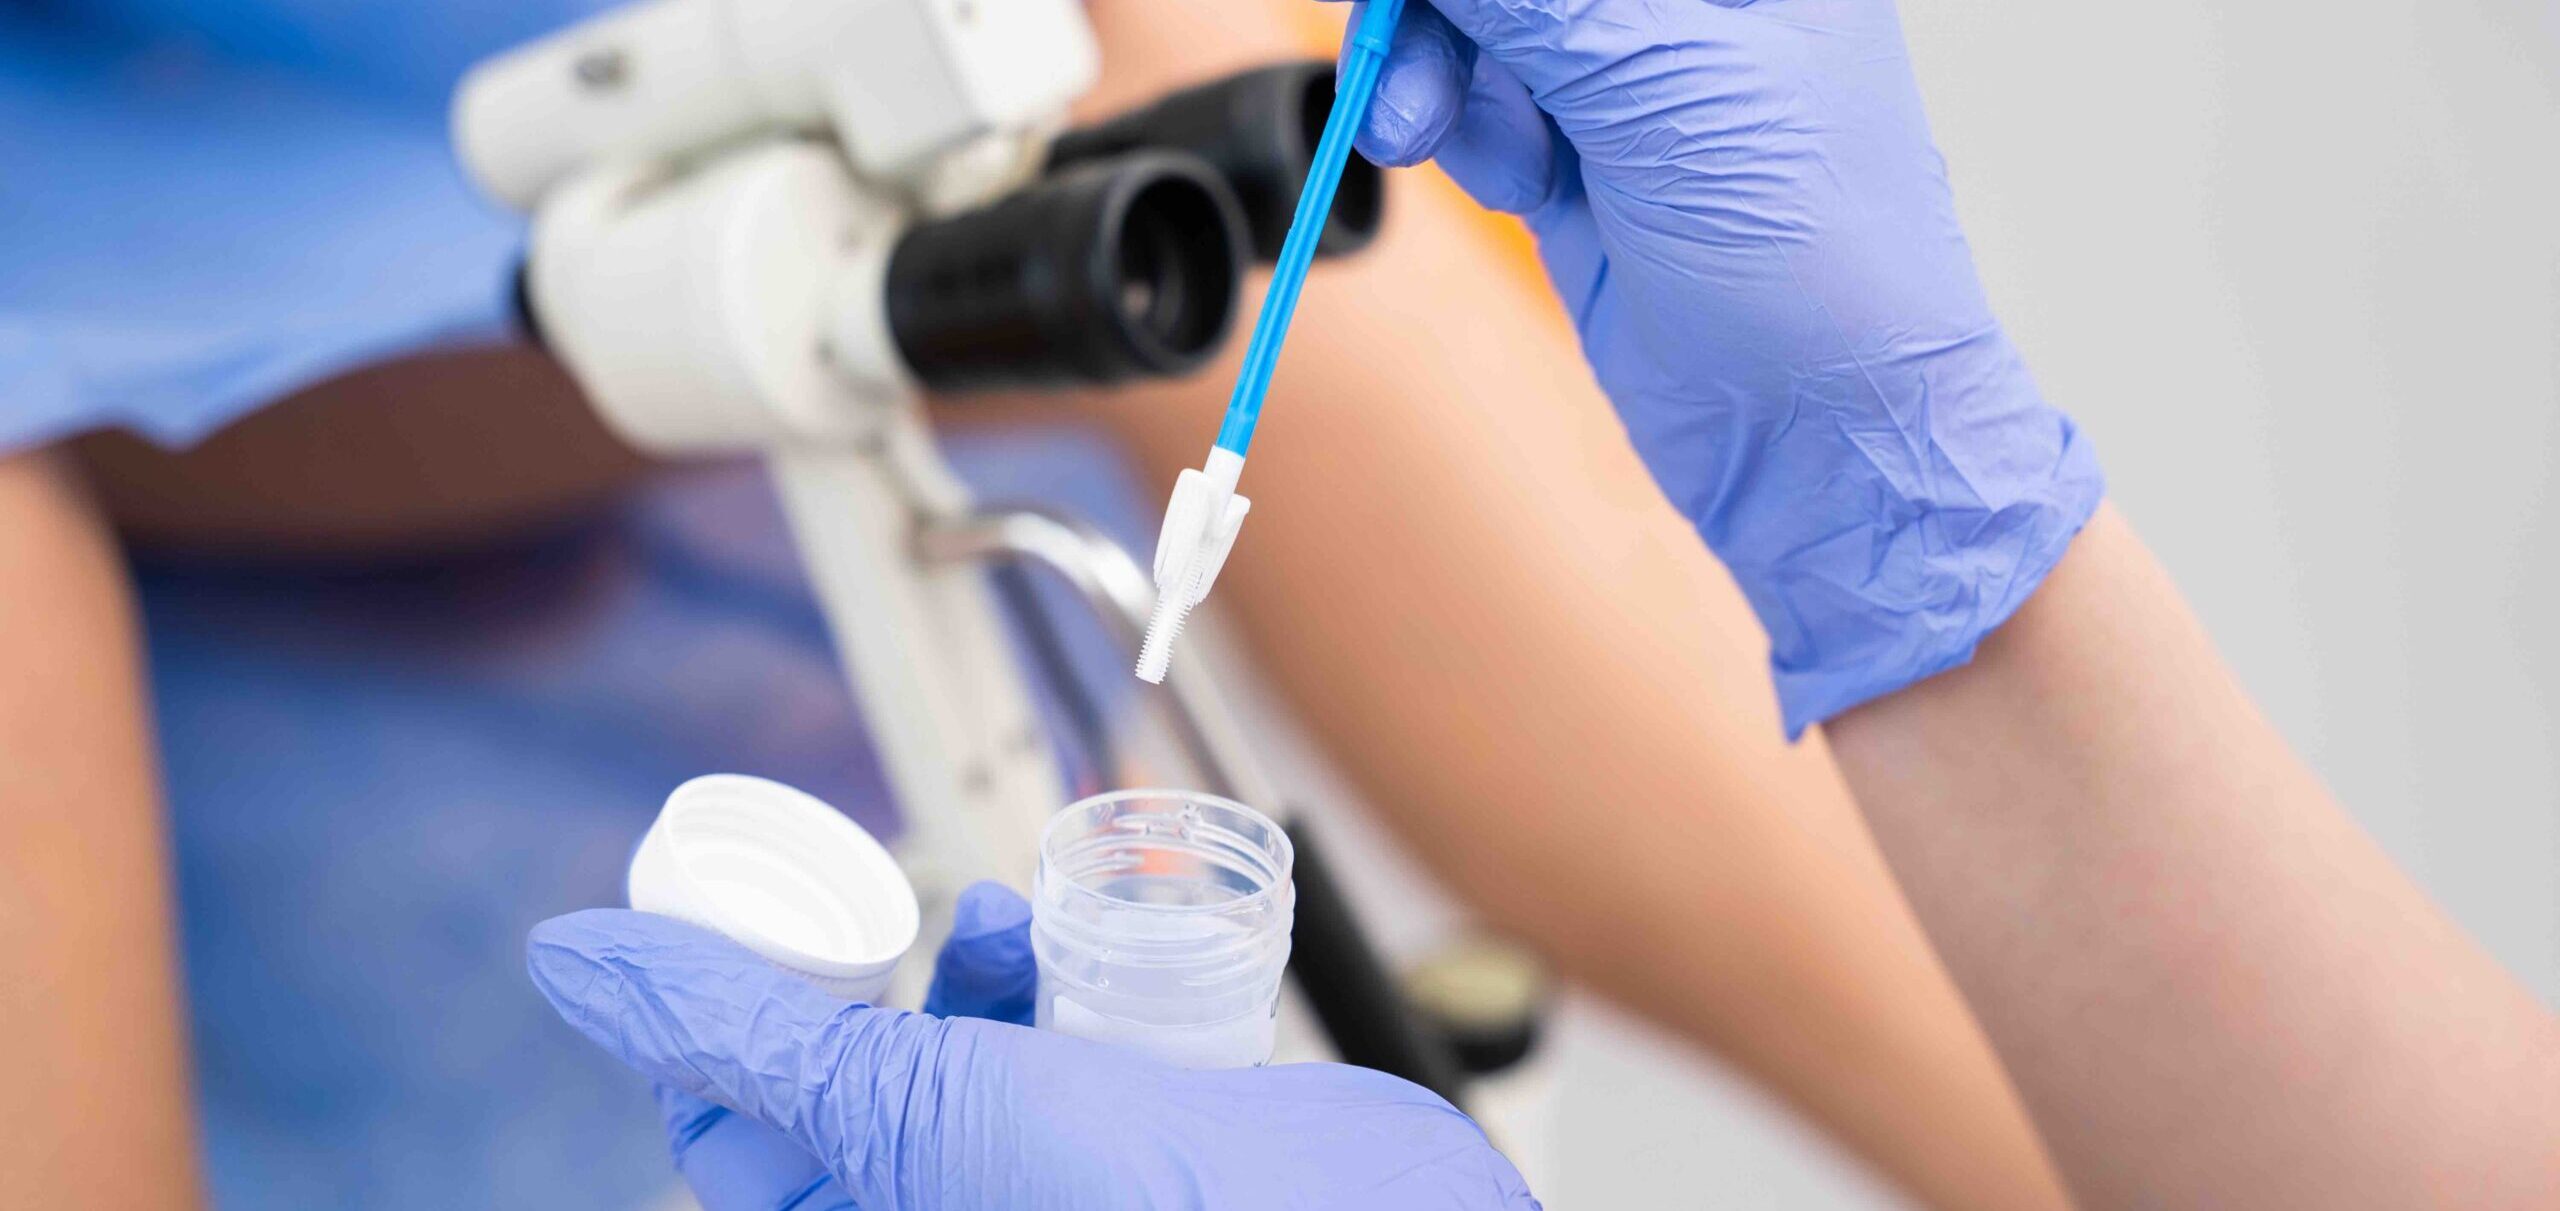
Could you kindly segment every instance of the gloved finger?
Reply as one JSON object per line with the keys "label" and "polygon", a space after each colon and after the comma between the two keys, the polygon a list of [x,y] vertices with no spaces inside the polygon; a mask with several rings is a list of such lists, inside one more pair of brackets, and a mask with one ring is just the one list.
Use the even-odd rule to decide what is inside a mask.
{"label": "gloved finger", "polygon": [[1586,343],[1594,336],[1593,318],[1607,280],[1608,256],[1577,157],[1569,141],[1556,140],[1555,188],[1546,202],[1528,218],[1553,288]]}
{"label": "gloved finger", "polygon": [[1031,911],[1027,902],[1009,888],[994,882],[979,882],[963,890],[956,904],[952,934],[942,947],[924,1004],[924,1012],[938,1016],[970,1016],[1030,1026],[1038,977],[1029,934]]}
{"label": "gloved finger", "polygon": [[[1427,4],[1409,5],[1399,23],[1364,120],[1355,137],[1354,148],[1371,161],[1385,167],[1407,167],[1432,157],[1459,121],[1476,55],[1476,47]],[[1356,3],[1345,31],[1344,53],[1367,5]]]}
{"label": "gloved finger", "polygon": [[896,1091],[833,1088],[839,1075],[914,1080],[940,1020],[841,1002],[711,931],[652,914],[615,910],[588,910],[543,922],[530,935],[527,968],[538,987],[572,1027],[652,1080],[731,1108],[777,1128],[815,1155],[838,1161],[870,1134],[876,1111],[901,1107]]}
{"label": "gloved finger", "polygon": [[1561,137],[1546,114],[1536,106],[1523,85],[1501,63],[1487,59],[1475,65],[1460,118],[1434,156],[1437,163],[1468,194],[1490,210],[1523,215],[1543,204],[1556,190],[1556,166],[1562,154]]}
{"label": "gloved finger", "polygon": [[[1428,4],[1486,54],[1505,63],[1530,90],[1553,108],[1554,95],[1665,44],[1707,38],[1750,18],[1747,11],[1690,2],[1667,4],[1652,0],[1412,0]],[[1404,21],[1413,21],[1410,7]]]}
{"label": "gloved finger", "polygon": [[676,1168],[705,1211],[851,1211],[854,1203],[825,1166],[807,1149],[779,1131],[729,1109],[662,1084],[656,1091]]}

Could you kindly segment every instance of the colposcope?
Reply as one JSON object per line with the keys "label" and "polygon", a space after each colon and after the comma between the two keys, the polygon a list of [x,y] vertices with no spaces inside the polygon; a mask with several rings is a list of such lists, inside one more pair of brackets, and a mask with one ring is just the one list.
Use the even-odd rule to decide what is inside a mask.
{"label": "colposcope", "polygon": [[[1080,0],[652,0],[605,14],[480,65],[463,82],[454,107],[454,139],[467,172],[490,195],[533,216],[520,293],[528,325],[567,367],[609,425],[638,447],[666,454],[754,451],[764,456],[907,826],[897,855],[922,904],[925,942],[937,940],[958,887],[984,876],[1027,887],[1063,783],[1006,626],[1013,603],[986,574],[991,564],[1040,564],[1077,586],[1132,648],[1154,602],[1148,570],[1088,526],[1052,514],[980,506],[940,456],[923,396],[1106,383],[1187,373],[1214,354],[1233,327],[1246,258],[1277,255],[1332,100],[1331,64],[1287,63],[1207,83],[1089,128],[1068,129],[1067,106],[1095,82],[1099,58]],[[1457,1092],[1447,1050],[1409,1015],[1338,890],[1302,843],[1293,971],[1344,1058]],[[1252,804],[1275,799],[1205,673],[1178,668],[1167,683],[1174,724],[1210,790]],[[1317,252],[1358,249],[1378,227],[1384,181],[1352,159]]]}

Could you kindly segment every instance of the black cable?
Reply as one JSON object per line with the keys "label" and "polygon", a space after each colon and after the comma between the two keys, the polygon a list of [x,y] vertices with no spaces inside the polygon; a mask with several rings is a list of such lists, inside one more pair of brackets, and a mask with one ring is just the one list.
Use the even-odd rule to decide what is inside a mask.
{"label": "black cable", "polygon": [[1289,969],[1345,1062],[1385,1072],[1430,1089],[1463,1110],[1465,1076],[1446,1040],[1407,1004],[1402,991],[1359,924],[1354,909],[1330,870],[1330,862],[1305,815],[1293,813],[1286,827],[1295,848],[1294,878],[1296,901]]}

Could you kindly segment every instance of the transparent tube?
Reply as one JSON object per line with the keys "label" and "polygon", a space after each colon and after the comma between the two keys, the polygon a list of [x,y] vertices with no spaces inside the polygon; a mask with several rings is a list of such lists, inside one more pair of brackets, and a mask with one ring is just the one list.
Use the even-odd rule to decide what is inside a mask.
{"label": "transparent tube", "polygon": [[1289,949],[1294,903],[1291,844],[1277,822],[1248,807],[1216,796],[1172,790],[1135,790],[1094,797],[1072,804],[1053,817],[1044,831],[1034,887],[1032,937],[1039,974],[1037,1026],[1125,1047],[1189,1068],[1251,1067],[1268,1062],[1273,1046],[1273,1014]]}

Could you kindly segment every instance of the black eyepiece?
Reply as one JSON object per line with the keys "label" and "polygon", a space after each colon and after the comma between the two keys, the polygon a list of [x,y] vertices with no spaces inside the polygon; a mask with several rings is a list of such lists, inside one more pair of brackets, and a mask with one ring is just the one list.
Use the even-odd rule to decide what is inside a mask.
{"label": "black eyepiece", "polygon": [[925,386],[944,391],[1116,382],[1140,376],[1172,376],[1194,369],[1220,346],[1234,319],[1246,238],[1236,203],[1222,180],[1197,158],[1170,152],[1147,152],[1081,163],[982,209],[912,228],[892,251],[885,289],[889,328],[903,360]]}
{"label": "black eyepiece", "polygon": [[[1334,99],[1335,68],[1326,61],[1306,61],[1253,70],[1173,94],[1153,104],[1092,127],[1065,133],[1053,143],[1049,164],[1059,167],[1147,148],[1179,149],[1202,158],[1225,178],[1241,203],[1257,259],[1267,262],[1277,258]],[[1384,176],[1376,166],[1354,153],[1346,163],[1328,221],[1316,248],[1322,257],[1361,249],[1375,236],[1383,216]]]}

